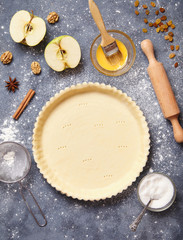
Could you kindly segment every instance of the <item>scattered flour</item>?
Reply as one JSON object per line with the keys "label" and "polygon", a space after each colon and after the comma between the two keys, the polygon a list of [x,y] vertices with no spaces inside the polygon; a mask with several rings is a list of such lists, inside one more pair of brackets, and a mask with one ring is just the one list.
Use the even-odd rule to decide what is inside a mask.
{"label": "scattered flour", "polygon": [[19,131],[16,127],[16,122],[13,120],[5,119],[3,124],[0,130],[0,140],[1,142],[8,141],[16,141],[16,137],[19,132]]}

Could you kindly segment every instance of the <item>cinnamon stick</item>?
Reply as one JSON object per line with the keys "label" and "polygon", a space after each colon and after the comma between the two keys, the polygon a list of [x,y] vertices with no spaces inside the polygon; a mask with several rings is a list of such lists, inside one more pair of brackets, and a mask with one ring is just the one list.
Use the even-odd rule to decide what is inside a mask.
{"label": "cinnamon stick", "polygon": [[20,104],[18,108],[13,116],[13,118],[17,120],[20,116],[26,107],[29,103],[33,96],[34,96],[35,92],[34,90],[30,89],[26,95],[23,100]]}

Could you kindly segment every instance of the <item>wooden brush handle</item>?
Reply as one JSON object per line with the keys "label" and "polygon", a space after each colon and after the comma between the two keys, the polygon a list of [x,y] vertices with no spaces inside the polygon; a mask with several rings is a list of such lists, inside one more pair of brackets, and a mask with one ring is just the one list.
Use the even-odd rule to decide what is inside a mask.
{"label": "wooden brush handle", "polygon": [[149,61],[149,65],[147,69],[150,78],[157,97],[164,116],[166,118],[170,120],[172,124],[173,127],[175,140],[178,142],[183,142],[183,130],[180,125],[178,121],[178,116],[180,112],[179,108],[176,101],[175,97],[170,84],[166,73],[162,63],[159,62],[155,59],[153,46],[152,42],[148,39],[145,40],[141,42],[141,47],[143,51],[147,57]]}
{"label": "wooden brush handle", "polygon": [[96,4],[93,0],[89,0],[89,5],[90,11],[95,22],[100,32],[102,37],[101,46],[105,47],[106,46],[110,44],[115,41],[115,39],[109,35],[106,29],[100,12]]}

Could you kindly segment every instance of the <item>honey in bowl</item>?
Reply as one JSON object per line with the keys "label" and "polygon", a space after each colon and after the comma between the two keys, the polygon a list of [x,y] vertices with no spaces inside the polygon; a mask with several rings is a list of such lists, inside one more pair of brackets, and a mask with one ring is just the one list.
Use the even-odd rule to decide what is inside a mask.
{"label": "honey in bowl", "polygon": [[122,58],[118,64],[114,65],[110,64],[110,63],[105,56],[105,55],[102,49],[101,45],[99,45],[96,52],[96,56],[98,64],[103,68],[109,71],[116,71],[123,68],[126,64],[128,56],[128,52],[126,47],[125,46],[121,41],[117,40],[116,41],[119,49],[122,54]]}

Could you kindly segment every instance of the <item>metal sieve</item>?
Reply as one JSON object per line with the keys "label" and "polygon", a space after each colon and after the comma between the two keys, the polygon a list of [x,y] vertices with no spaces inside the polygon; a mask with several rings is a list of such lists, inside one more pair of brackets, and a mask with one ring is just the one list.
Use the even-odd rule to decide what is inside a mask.
{"label": "metal sieve", "polygon": [[[6,183],[14,183],[18,182],[20,186],[19,190],[22,197],[29,211],[38,225],[41,227],[43,227],[47,225],[47,221],[45,216],[43,212],[33,194],[29,188],[27,186],[23,185],[21,181],[26,177],[30,170],[31,166],[31,158],[29,153],[27,149],[22,145],[15,142],[9,142],[4,142],[0,144],[0,181]],[[23,192],[23,189],[27,190],[31,196],[39,210],[40,213],[44,220],[44,224],[40,224],[29,205]]]}

